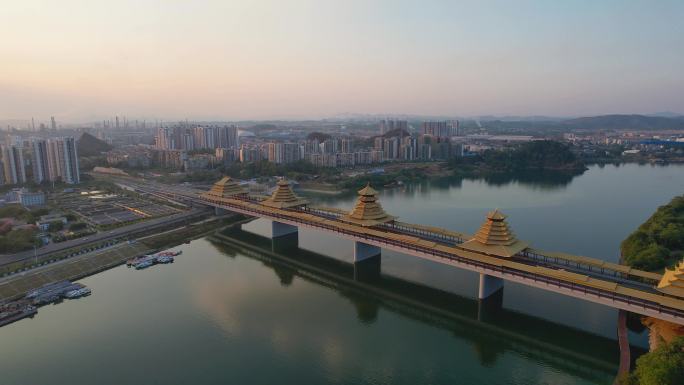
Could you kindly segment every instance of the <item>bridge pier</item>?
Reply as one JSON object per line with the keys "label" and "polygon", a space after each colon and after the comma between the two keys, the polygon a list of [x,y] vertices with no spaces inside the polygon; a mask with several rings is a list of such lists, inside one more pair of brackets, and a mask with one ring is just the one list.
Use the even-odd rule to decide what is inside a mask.
{"label": "bridge pier", "polygon": [[363,261],[370,258],[376,257],[380,257],[381,253],[381,248],[377,246],[372,245],[357,241],[355,241],[354,246],[353,262],[355,263]]}
{"label": "bridge pier", "polygon": [[478,299],[483,299],[487,298],[498,291],[503,289],[503,280],[504,279],[480,273],[479,284]]}
{"label": "bridge pier", "polygon": [[298,232],[294,232],[282,236],[276,237],[271,239],[271,251],[278,253],[284,252],[298,248]]}
{"label": "bridge pier", "polygon": [[364,281],[369,282],[375,280],[380,276],[381,266],[381,248],[376,246],[356,241],[354,245],[354,279],[358,281]]}
{"label": "bridge pier", "polygon": [[499,315],[503,307],[503,290],[498,290],[491,295],[487,298],[478,300],[478,308],[477,317],[478,321],[484,322],[488,322],[493,321],[499,319]]}
{"label": "bridge pier", "polygon": [[272,221],[271,228],[270,237],[273,238],[281,237],[286,235],[298,233],[298,227],[287,224],[281,223],[276,221]]}

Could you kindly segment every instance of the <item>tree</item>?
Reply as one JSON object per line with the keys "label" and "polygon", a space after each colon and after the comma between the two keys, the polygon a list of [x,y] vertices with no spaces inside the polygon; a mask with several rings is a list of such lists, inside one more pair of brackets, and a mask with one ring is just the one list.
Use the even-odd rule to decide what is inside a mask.
{"label": "tree", "polygon": [[54,221],[56,222],[51,222],[49,225],[49,231],[52,232],[57,232],[63,229],[64,228],[64,224],[60,221]]}
{"label": "tree", "polygon": [[684,226],[680,224],[674,223],[670,223],[660,232],[659,237],[665,246],[671,249],[680,249],[684,248]]}
{"label": "tree", "polygon": [[655,213],[635,231],[621,243],[622,256],[626,264],[636,268],[654,271],[662,269],[672,262],[677,250],[684,248],[684,196],[678,196],[666,205],[659,207]]}
{"label": "tree", "polygon": [[639,385],[676,385],[681,384],[684,379],[684,335],[676,338],[668,344],[664,344],[653,351],[644,355],[637,360],[636,367],[633,376]]}
{"label": "tree", "polygon": [[69,230],[74,231],[85,229],[87,226],[85,223],[81,222],[78,222],[70,224],[69,229]]}

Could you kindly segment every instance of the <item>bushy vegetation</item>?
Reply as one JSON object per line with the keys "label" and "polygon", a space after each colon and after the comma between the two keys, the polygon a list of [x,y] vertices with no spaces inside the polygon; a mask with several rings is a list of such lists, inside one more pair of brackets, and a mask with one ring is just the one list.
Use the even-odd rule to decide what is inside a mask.
{"label": "bushy vegetation", "polygon": [[347,178],[339,182],[339,186],[344,189],[360,189],[368,183],[377,188],[400,181],[401,182],[415,182],[424,180],[426,176],[423,170],[412,168],[407,168],[396,172],[392,172],[377,174],[366,174],[360,175],[354,178]]}
{"label": "bushy vegetation", "polygon": [[673,263],[682,256],[682,250],[684,250],[684,196],[677,196],[669,204],[659,207],[657,211],[633,233],[621,243],[621,249],[623,260],[626,264],[639,269],[654,271],[660,270]]}
{"label": "bushy vegetation", "polygon": [[80,222],[74,222],[76,223],[71,223],[69,226],[69,230],[72,231],[77,231],[85,229],[87,227],[86,223]]}
{"label": "bushy vegetation", "polygon": [[0,218],[4,218],[6,217],[20,219],[24,218],[28,214],[28,210],[17,204],[8,205],[0,208]]}
{"label": "bushy vegetation", "polygon": [[234,163],[224,168],[224,173],[232,177],[243,179],[248,179],[261,177],[278,176],[285,176],[291,179],[299,179],[304,176],[322,175],[320,176],[338,174],[339,171],[329,168],[318,167],[307,161],[302,160],[296,162],[284,164],[277,164],[267,161],[244,163],[246,164]]}
{"label": "bushy vegetation", "polygon": [[60,221],[54,221],[49,224],[49,232],[56,232],[60,231],[64,229],[64,224]]}
{"label": "bushy vegetation", "polygon": [[636,363],[636,368],[632,374],[622,383],[626,385],[681,385],[684,378],[684,335],[676,338],[668,344],[664,344],[653,351],[641,356]]}
{"label": "bushy vegetation", "polygon": [[33,223],[40,218],[40,217],[49,213],[49,210],[46,208],[42,208],[31,210],[30,211],[18,204],[12,204],[0,208],[0,218],[13,218],[17,220],[24,221],[27,223]]}
{"label": "bushy vegetation", "polygon": [[33,248],[34,245],[39,246],[40,241],[36,239],[36,229],[21,229],[19,230],[13,230],[0,237],[0,254],[6,254],[18,252]]}
{"label": "bushy vegetation", "polygon": [[569,146],[561,142],[546,140],[528,142],[516,147],[500,150],[487,150],[476,156],[452,159],[450,165],[457,170],[469,172],[479,172],[483,174],[492,173],[503,173],[536,170],[553,170],[582,171],[586,169],[584,163],[571,151]]}

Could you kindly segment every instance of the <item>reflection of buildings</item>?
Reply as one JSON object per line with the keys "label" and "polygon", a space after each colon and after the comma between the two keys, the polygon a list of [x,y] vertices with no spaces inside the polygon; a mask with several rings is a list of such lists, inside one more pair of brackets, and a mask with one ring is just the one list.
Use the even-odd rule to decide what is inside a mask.
{"label": "reflection of buildings", "polygon": [[596,378],[595,373],[612,375],[617,368],[618,345],[612,340],[502,308],[502,296],[494,296],[485,301],[479,302],[421,284],[386,275],[378,274],[371,278],[360,279],[354,265],[300,248],[293,244],[282,247],[263,237],[234,228],[222,236],[213,239],[218,248],[261,261],[266,266],[273,268],[279,282],[284,286],[288,286],[297,278],[336,290],[353,304],[359,321],[365,323],[376,322],[380,309],[400,314],[405,317],[448,330],[457,338],[471,343],[482,364],[486,366],[492,364],[504,353],[510,352],[530,357],[580,377]]}

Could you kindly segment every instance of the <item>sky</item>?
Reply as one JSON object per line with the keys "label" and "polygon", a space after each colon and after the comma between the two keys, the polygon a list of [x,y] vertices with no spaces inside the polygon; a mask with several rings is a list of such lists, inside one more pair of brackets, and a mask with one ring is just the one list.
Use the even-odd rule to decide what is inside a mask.
{"label": "sky", "polygon": [[282,119],[318,118],[347,113],[390,115],[403,114],[460,116],[513,115],[581,116],[615,113],[652,113],[664,111],[684,112],[684,1],[574,0],[553,1],[325,0],[202,0],[186,1],[164,0],[0,0],[0,119],[48,119],[51,115],[62,121],[91,121],[126,115],[130,118],[211,120]]}

